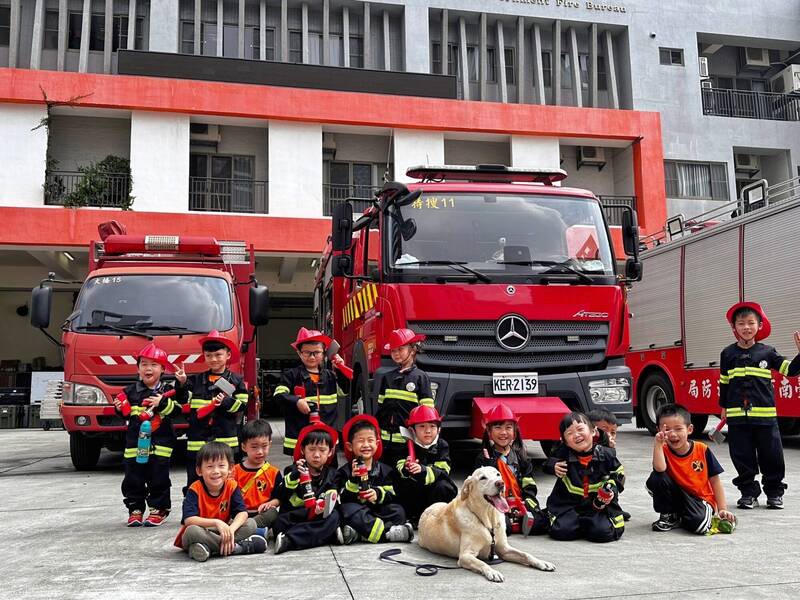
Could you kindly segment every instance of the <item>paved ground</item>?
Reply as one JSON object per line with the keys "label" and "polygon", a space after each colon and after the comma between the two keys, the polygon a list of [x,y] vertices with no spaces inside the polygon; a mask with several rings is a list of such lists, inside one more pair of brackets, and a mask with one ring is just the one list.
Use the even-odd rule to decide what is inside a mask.
{"label": "paved ground", "polygon": [[[171,546],[180,518],[172,518],[160,529],[127,529],[122,525],[126,515],[119,490],[122,475],[119,455],[104,452],[98,471],[75,473],[69,460],[67,435],[62,431],[0,430],[0,536],[3,560],[0,593],[1,598],[131,598],[136,600],[178,598],[355,598],[470,598],[502,593],[513,598],[561,599],[634,598],[796,598],[800,593],[800,575],[797,571],[796,550],[800,521],[800,439],[787,441],[788,490],[786,511],[737,511],[740,526],[732,536],[695,537],[678,531],[656,534],[649,527],[655,517],[643,485],[650,468],[651,436],[627,426],[619,434],[619,453],[628,475],[628,487],[622,496],[622,506],[634,515],[620,541],[599,546],[586,542],[556,542],[547,538],[511,539],[515,545],[558,565],[555,573],[543,573],[512,564],[499,565],[507,582],[495,585],[468,571],[443,571],[433,578],[416,577],[412,569],[378,562],[377,555],[388,546],[327,547],[303,552],[218,559],[200,565]],[[717,454],[726,471],[723,477],[730,501],[738,498],[730,482],[733,473],[726,446],[718,446]],[[403,545],[403,554],[412,559],[453,564],[448,558],[434,556],[414,545]],[[173,473],[173,505],[179,507],[184,465],[176,463]],[[554,479],[536,472],[542,502],[549,492]],[[287,464],[275,443],[272,455],[277,465]],[[460,482],[471,469],[463,463],[455,469]]]}

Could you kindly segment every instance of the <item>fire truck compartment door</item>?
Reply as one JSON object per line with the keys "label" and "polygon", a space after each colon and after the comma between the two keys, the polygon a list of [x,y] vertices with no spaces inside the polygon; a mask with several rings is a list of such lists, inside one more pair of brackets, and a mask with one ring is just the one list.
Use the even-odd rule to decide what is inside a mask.
{"label": "fire truck compartment door", "polygon": [[563,416],[571,411],[559,397],[547,396],[516,396],[512,397],[476,397],[473,401],[471,428],[471,436],[481,439],[486,423],[486,416],[497,404],[501,402],[508,406],[519,419],[519,427],[522,438],[536,440],[555,440],[560,439],[559,424]]}

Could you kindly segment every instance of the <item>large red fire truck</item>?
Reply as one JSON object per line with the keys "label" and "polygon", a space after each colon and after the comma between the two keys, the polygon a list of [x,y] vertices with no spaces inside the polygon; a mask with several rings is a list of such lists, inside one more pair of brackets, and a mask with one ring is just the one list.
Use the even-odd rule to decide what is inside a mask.
{"label": "large red fire truck", "polygon": [[[254,277],[255,264],[253,248],[242,242],[218,241],[211,237],[146,236],[126,235],[118,225],[101,241],[92,241],[89,248],[89,270],[72,312],[62,326],[64,377],[60,410],[65,429],[69,432],[71,457],[76,470],[90,469],[96,465],[102,448],[122,450],[126,427],[123,419],[116,415],[111,400],[123,387],[137,380],[135,355],[148,342],[154,340],[166,351],[172,363],[184,366],[188,374],[205,370],[199,340],[212,329],[217,329],[241,348],[240,358],[230,369],[242,375],[251,389],[256,381],[256,327],[268,322],[268,288],[258,285]],[[42,330],[49,326],[53,277],[32,291],[31,323]],[[246,413],[251,419],[260,410],[253,394]],[[185,421],[178,417],[178,428],[185,428]],[[109,227],[101,225],[101,231],[109,232]]]}
{"label": "large red fire truck", "polygon": [[[680,215],[670,220],[656,245],[642,254],[645,277],[630,293],[631,321],[631,346],[626,358],[634,379],[634,398],[637,423],[656,433],[655,413],[661,404],[675,402],[683,404],[692,412],[695,429],[704,429],[710,415],[719,415],[719,362],[721,349],[736,340],[725,318],[727,308],[741,300],[755,301],[763,306],[773,326],[771,337],[765,341],[790,358],[797,352],[791,334],[800,327],[795,289],[787,279],[800,258],[800,241],[794,233],[800,224],[800,177],[768,187],[763,180],[743,191],[743,199],[725,205],[709,213],[684,221]],[[800,380],[775,374],[773,380],[780,427],[784,434],[800,434]]]}
{"label": "large red fire truck", "polygon": [[[623,360],[628,344],[626,285],[640,277],[635,212],[625,210],[622,235],[627,254],[626,275],[617,274],[610,233],[599,201],[591,192],[552,185],[566,177],[564,172],[485,165],[476,167],[415,167],[406,172],[417,183],[388,182],[354,223],[350,203],[334,206],[331,237],[318,265],[314,303],[317,326],[339,339],[346,359],[354,367],[353,402],[374,415],[376,403],[372,382],[393,363],[384,347],[393,328],[407,327],[428,336],[417,364],[430,374],[436,403],[451,437],[479,437],[485,413],[502,398],[520,418],[525,439],[557,440],[559,419],[568,411],[607,407],[625,422],[631,419],[630,373]],[[351,415],[352,406],[342,406],[341,418]]]}

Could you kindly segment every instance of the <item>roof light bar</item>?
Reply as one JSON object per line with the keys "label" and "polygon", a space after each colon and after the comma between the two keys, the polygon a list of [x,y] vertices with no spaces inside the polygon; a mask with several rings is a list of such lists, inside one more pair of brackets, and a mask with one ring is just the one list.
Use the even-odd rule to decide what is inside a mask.
{"label": "roof light bar", "polygon": [[502,165],[485,164],[476,166],[464,165],[414,166],[407,169],[406,173],[408,177],[425,181],[438,180],[449,180],[483,182],[497,182],[506,183],[517,182],[540,183],[547,185],[551,185],[555,182],[561,181],[567,177],[567,173],[561,169],[544,169],[509,167]]}

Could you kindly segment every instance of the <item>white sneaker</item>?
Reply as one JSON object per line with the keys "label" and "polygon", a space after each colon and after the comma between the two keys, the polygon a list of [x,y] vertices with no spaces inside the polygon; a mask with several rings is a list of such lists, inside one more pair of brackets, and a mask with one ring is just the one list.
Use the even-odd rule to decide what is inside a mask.
{"label": "white sneaker", "polygon": [[411,542],[413,539],[413,528],[409,522],[402,525],[394,525],[386,532],[385,536],[388,541],[395,542]]}

